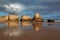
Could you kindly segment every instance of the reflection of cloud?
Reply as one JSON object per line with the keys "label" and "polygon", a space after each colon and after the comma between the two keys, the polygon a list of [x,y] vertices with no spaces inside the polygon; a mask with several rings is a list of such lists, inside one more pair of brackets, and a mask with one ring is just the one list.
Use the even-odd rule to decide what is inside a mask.
{"label": "reflection of cloud", "polygon": [[23,26],[30,26],[31,24],[31,22],[24,21],[26,22],[22,21],[21,24]]}
{"label": "reflection of cloud", "polygon": [[17,27],[15,28],[8,28],[5,32],[4,34],[6,35],[13,36],[19,36],[21,33],[21,29]]}
{"label": "reflection of cloud", "polygon": [[37,22],[33,22],[33,25],[34,31],[39,31],[41,29],[42,25],[42,23],[40,22],[35,23]]}

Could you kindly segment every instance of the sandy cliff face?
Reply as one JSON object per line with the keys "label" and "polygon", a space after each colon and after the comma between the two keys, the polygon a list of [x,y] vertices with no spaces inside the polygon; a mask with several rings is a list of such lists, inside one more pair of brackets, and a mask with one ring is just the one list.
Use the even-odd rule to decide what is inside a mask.
{"label": "sandy cliff face", "polygon": [[31,21],[32,20],[31,17],[24,15],[21,17],[21,21]]}
{"label": "sandy cliff face", "polygon": [[0,16],[0,21],[7,21],[8,20],[8,16]]}
{"label": "sandy cliff face", "polygon": [[40,22],[38,21],[42,22],[42,17],[38,14],[40,13],[36,13],[33,18],[33,21],[37,21]]}
{"label": "sandy cliff face", "polygon": [[16,15],[9,15],[9,20],[18,20],[18,16]]}

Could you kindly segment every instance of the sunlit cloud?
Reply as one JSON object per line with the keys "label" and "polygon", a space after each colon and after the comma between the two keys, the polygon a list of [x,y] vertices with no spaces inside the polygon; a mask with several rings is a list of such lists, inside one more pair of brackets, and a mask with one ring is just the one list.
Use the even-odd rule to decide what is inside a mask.
{"label": "sunlit cloud", "polygon": [[18,13],[24,9],[25,8],[24,5],[17,3],[12,3],[8,5],[7,4],[3,6],[5,7],[7,12]]}

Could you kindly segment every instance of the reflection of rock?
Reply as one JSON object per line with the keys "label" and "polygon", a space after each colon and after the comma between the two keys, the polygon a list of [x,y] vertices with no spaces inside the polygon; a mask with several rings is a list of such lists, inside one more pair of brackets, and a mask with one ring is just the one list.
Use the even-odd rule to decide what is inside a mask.
{"label": "reflection of rock", "polygon": [[27,21],[22,21],[21,24],[23,26],[30,26],[31,24],[31,22]]}
{"label": "reflection of rock", "polygon": [[14,27],[16,28],[7,28],[4,34],[6,35],[13,36],[19,36],[21,33],[22,32],[20,28],[18,27]]}
{"label": "reflection of rock", "polygon": [[48,26],[54,26],[54,22],[48,22]]}
{"label": "reflection of rock", "polygon": [[8,24],[7,22],[8,27],[18,27],[18,22],[9,21]]}
{"label": "reflection of rock", "polygon": [[9,15],[9,20],[12,21],[17,21],[18,20],[18,16],[16,15]]}
{"label": "reflection of rock", "polygon": [[56,22],[52,19],[48,19],[47,22]]}
{"label": "reflection of rock", "polygon": [[31,21],[32,19],[28,16],[24,15],[21,17],[21,21]]}
{"label": "reflection of rock", "polygon": [[0,21],[7,21],[8,20],[8,16],[0,16]]}
{"label": "reflection of rock", "polygon": [[42,17],[38,14],[40,13],[36,13],[33,18],[33,21],[42,22]]}
{"label": "reflection of rock", "polygon": [[33,23],[33,27],[35,31],[39,31],[40,30],[42,26],[42,22],[36,22],[38,23],[34,22]]}

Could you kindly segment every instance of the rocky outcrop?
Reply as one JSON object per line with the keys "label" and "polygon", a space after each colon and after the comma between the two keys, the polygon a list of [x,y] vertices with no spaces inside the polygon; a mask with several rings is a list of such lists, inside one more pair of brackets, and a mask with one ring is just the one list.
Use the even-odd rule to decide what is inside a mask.
{"label": "rocky outcrop", "polygon": [[48,19],[47,22],[54,22],[56,21],[52,19]]}
{"label": "rocky outcrop", "polygon": [[17,21],[18,19],[18,15],[9,15],[8,18],[10,21]]}
{"label": "rocky outcrop", "polygon": [[24,15],[21,17],[21,21],[31,21],[32,20],[31,17]]}
{"label": "rocky outcrop", "polygon": [[8,19],[8,16],[0,16],[0,22],[5,21],[9,20]]}
{"label": "rocky outcrop", "polygon": [[38,22],[42,22],[42,17],[38,14],[40,13],[36,13],[33,18],[33,21]]}

